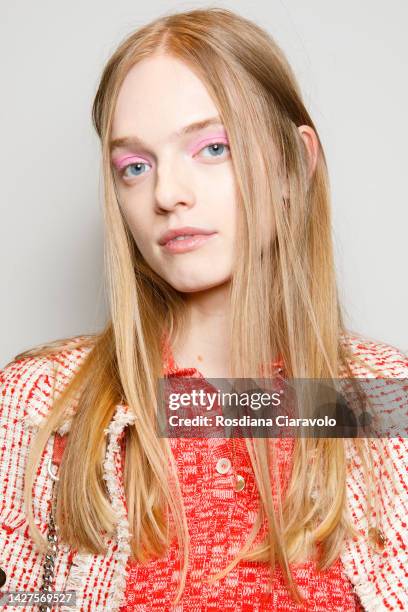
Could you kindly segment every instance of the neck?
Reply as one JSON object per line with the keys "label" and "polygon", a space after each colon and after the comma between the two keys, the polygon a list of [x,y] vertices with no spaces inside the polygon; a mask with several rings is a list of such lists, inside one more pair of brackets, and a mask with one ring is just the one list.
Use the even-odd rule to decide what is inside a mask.
{"label": "neck", "polygon": [[230,349],[229,329],[230,303],[229,290],[230,292],[230,282],[204,291],[186,294],[187,326],[176,340],[173,347],[173,353],[175,361],[179,367],[196,367],[205,377],[228,377],[228,365]]}

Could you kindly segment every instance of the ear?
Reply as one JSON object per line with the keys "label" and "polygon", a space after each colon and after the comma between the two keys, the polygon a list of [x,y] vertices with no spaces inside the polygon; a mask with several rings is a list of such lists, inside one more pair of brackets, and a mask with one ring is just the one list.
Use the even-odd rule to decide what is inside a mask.
{"label": "ear", "polygon": [[[314,130],[310,126],[306,125],[302,125],[297,128],[304,142],[308,154],[309,162],[309,180],[314,172],[316,167],[319,148],[319,144],[317,136]],[[289,196],[288,191],[288,183],[286,179],[283,188],[283,196],[286,200]]]}
{"label": "ear", "polygon": [[319,148],[319,144],[317,136],[314,130],[310,126],[306,125],[300,125],[298,129],[307,149],[309,160],[309,177],[310,179],[315,170],[316,166]]}

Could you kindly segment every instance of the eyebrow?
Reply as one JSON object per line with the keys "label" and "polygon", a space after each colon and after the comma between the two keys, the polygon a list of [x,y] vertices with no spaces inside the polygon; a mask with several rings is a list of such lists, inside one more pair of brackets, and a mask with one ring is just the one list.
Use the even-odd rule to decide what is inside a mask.
{"label": "eyebrow", "polygon": [[[170,137],[178,137],[198,131],[212,125],[222,125],[222,122],[219,116],[216,116],[192,123],[183,127],[179,130],[173,133]],[[110,152],[121,147],[130,147],[134,146],[148,148],[148,145],[141,139],[135,136],[130,137],[122,137],[111,140],[109,144],[109,148]]]}

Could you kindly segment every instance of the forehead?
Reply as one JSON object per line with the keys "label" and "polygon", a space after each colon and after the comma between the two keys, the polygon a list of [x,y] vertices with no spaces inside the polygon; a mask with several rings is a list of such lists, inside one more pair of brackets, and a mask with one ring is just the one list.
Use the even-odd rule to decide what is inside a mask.
{"label": "forehead", "polygon": [[192,70],[184,62],[167,55],[161,55],[144,59],[131,68],[125,78],[120,89],[115,109],[112,128],[112,138],[136,135],[143,139],[159,141],[188,123],[200,120],[204,117],[216,115],[217,109],[204,84]]}

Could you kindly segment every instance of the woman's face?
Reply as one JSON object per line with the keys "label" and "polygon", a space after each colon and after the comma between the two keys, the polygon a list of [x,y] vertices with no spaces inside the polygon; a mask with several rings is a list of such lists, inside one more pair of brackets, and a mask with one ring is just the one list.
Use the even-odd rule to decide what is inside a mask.
{"label": "woman's face", "polygon": [[[182,62],[166,54],[142,60],[129,71],[120,90],[114,116],[112,132],[112,161],[120,204],[138,248],[150,267],[176,289],[182,292],[194,292],[209,289],[226,282],[231,278],[237,212],[234,180],[227,135],[218,115],[218,111],[200,79]],[[182,234],[207,233],[162,243],[165,232],[186,227],[195,229],[182,230]]]}

